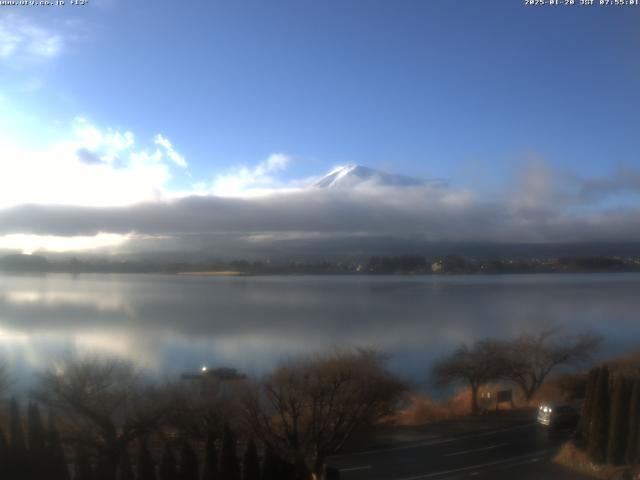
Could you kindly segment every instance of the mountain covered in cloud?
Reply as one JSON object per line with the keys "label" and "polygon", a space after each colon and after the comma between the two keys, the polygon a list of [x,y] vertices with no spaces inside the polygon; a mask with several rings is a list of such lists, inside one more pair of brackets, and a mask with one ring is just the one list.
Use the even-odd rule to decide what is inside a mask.
{"label": "mountain covered in cloud", "polygon": [[[165,137],[157,137],[157,151],[136,150],[132,136],[114,131],[101,132],[85,121],[77,121],[78,140],[56,146],[55,170],[37,154],[21,158],[0,180],[0,251],[21,252],[85,252],[98,251],[122,254],[157,253],[175,258],[192,254],[196,258],[248,258],[360,256],[414,252],[492,254],[497,251],[507,253],[506,244],[518,247],[517,252],[550,252],[576,252],[574,244],[606,244],[606,251],[615,254],[631,251],[622,244],[640,245],[640,213],[636,199],[640,191],[640,173],[634,168],[622,168],[611,175],[590,178],[556,171],[542,161],[524,165],[491,193],[461,183],[422,179],[385,172],[361,165],[343,165],[321,177],[287,180],[284,173],[291,157],[275,153],[259,164],[217,174],[211,183],[201,182],[181,192],[169,187],[170,174],[183,169]],[[80,148],[91,143],[83,137],[101,138],[98,161],[75,157]],[[74,179],[60,182],[44,182],[49,178]],[[45,172],[34,179],[32,171]],[[628,198],[626,204],[613,201]]]}
{"label": "mountain covered in cloud", "polygon": [[333,188],[337,189],[352,188],[362,185],[400,187],[411,187],[435,185],[443,185],[444,182],[437,180],[426,180],[400,175],[387,173],[361,165],[350,164],[335,168],[326,175],[313,183],[313,187],[320,188]]}

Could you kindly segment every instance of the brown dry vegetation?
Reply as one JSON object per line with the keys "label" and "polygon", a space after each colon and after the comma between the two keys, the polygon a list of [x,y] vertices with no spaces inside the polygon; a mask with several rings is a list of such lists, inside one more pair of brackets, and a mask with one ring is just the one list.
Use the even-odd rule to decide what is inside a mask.
{"label": "brown dry vegetation", "polygon": [[640,349],[638,349],[626,355],[609,360],[605,362],[609,367],[612,372],[627,373],[637,373],[640,368]]}
{"label": "brown dry vegetation", "polygon": [[[469,389],[465,389],[459,391],[450,397],[439,401],[432,398],[425,394],[416,392],[410,392],[407,396],[405,407],[399,410],[394,416],[389,419],[389,422],[397,425],[410,426],[414,426],[421,425],[441,420],[464,417],[469,415],[469,406],[471,399],[471,393]],[[490,384],[483,387],[480,391],[480,396],[486,392],[493,392],[504,389],[506,386],[499,384]],[[511,405],[507,403],[501,403],[498,409],[503,410],[512,409]],[[486,407],[490,410],[495,410],[495,402],[486,403]],[[524,404],[520,402],[515,402],[515,406],[523,406]]]}
{"label": "brown dry vegetation", "polygon": [[606,480],[614,480],[622,478],[623,473],[627,467],[617,467],[606,465],[596,464],[590,460],[586,452],[578,447],[572,442],[566,442],[558,453],[554,458],[553,461],[558,464],[594,478]]}

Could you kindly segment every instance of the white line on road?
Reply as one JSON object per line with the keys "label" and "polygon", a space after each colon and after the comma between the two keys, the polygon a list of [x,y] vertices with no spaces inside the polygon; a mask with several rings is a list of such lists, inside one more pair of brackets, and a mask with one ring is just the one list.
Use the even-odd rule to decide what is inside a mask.
{"label": "white line on road", "polygon": [[501,447],[507,445],[507,443],[502,443],[498,444],[485,447],[467,450],[443,455],[447,457],[461,455],[469,453],[484,451],[493,449]]}
{"label": "white line on road", "polygon": [[418,480],[458,473],[471,470],[475,470],[487,467],[507,464],[513,462],[517,462],[513,465],[523,464],[537,461],[540,459],[536,457],[550,452],[554,450],[546,450],[533,453],[533,454],[518,456],[507,459],[473,465],[456,469],[430,473],[409,477],[402,478],[397,480]]}
{"label": "white line on road", "polygon": [[488,436],[518,429],[530,427],[537,424],[533,423],[522,424],[522,425],[473,434],[466,435],[448,438],[442,437],[427,441],[395,447],[375,449],[332,456],[329,458],[336,459],[350,457],[371,455],[375,455],[386,452],[398,451],[436,445],[451,443],[462,440],[479,437]]}
{"label": "white line on road", "polygon": [[354,471],[371,469],[372,467],[368,465],[367,466],[363,466],[344,468],[340,468],[339,471],[344,472]]}

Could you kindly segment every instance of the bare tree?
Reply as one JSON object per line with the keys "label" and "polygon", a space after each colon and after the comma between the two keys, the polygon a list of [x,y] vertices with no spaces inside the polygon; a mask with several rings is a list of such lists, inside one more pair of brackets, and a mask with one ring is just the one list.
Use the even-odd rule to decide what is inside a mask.
{"label": "bare tree", "polygon": [[436,362],[432,368],[432,374],[439,386],[446,386],[459,382],[468,384],[471,394],[470,408],[473,415],[478,414],[478,393],[481,386],[486,383],[499,378],[503,373],[505,366],[505,361],[502,350],[497,342],[489,340],[483,340],[475,343],[470,347],[464,344],[457,348],[453,354]]}
{"label": "bare tree", "polygon": [[170,407],[167,418],[167,423],[182,433],[194,438],[205,440],[210,434],[217,438],[221,438],[225,424],[231,424],[235,427],[235,420],[239,418],[242,408],[239,399],[243,397],[248,385],[244,376],[226,377],[204,375],[200,377],[184,379],[168,384],[166,390]]}
{"label": "bare tree", "polygon": [[102,472],[104,478],[115,479],[118,462],[120,455],[131,441],[147,434],[158,426],[165,413],[165,405],[152,387],[145,386],[136,370],[129,362],[112,359],[90,358],[91,359],[70,360],[47,370],[40,375],[39,383],[33,393],[36,398],[50,407],[65,414],[65,419],[76,441],[95,448],[106,471]]}
{"label": "bare tree", "polygon": [[371,427],[393,411],[405,388],[404,384],[385,369],[383,356],[371,350],[337,351],[327,355],[310,357],[285,363],[260,383],[244,402],[249,423],[255,434],[267,444],[276,449],[279,454],[293,463],[310,462],[316,472],[320,473],[325,457],[339,451],[355,434]]}
{"label": "bare tree", "polygon": [[514,382],[522,391],[526,400],[530,401],[552,371],[563,365],[573,365],[583,363],[591,359],[592,354],[598,349],[601,343],[601,338],[593,333],[588,332],[573,336],[562,335],[558,329],[546,329],[536,334],[523,334],[513,340],[501,343],[503,354],[507,360],[504,377]]}

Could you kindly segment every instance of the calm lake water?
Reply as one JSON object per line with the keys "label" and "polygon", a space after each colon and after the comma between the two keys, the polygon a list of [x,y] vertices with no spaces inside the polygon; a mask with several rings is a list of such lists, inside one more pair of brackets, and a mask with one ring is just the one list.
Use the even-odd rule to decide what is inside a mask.
{"label": "calm lake water", "polygon": [[0,354],[6,357],[23,383],[31,376],[27,374],[48,365],[54,359],[87,353],[112,354],[133,360],[153,372],[173,374],[196,370],[202,365],[236,367],[254,375],[266,372],[281,360],[299,354],[324,351],[335,346],[376,346],[391,354],[390,368],[419,383],[425,379],[431,360],[452,350],[457,344],[487,337],[505,337],[551,325],[565,327],[569,332],[593,328],[607,339],[602,356],[622,353],[640,345],[640,274],[579,274],[485,276],[289,276],[260,277],[181,277],[169,275],[54,274],[43,276],[0,275]]}

